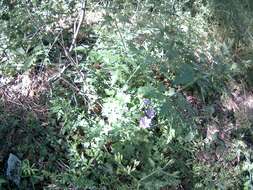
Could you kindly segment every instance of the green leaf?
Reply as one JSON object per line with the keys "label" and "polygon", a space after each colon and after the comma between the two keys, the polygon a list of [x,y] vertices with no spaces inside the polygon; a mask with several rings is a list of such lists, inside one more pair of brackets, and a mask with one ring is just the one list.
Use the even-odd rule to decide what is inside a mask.
{"label": "green leaf", "polygon": [[115,91],[114,90],[106,89],[105,90],[106,95],[110,96],[114,96],[115,95]]}
{"label": "green leaf", "polygon": [[163,99],[164,97],[164,95],[156,88],[152,86],[143,86],[145,87],[141,87],[137,90],[139,91],[137,92],[139,96],[144,97],[158,99]]}
{"label": "green leaf", "polygon": [[173,96],[177,93],[176,92],[175,88],[169,88],[169,91],[167,92],[167,96]]}
{"label": "green leaf", "polygon": [[131,23],[129,20],[129,17],[123,15],[119,15],[118,18],[120,22]]}
{"label": "green leaf", "polygon": [[78,46],[74,48],[74,52],[75,51],[82,53],[86,53],[88,50],[88,46]]}
{"label": "green leaf", "polygon": [[17,48],[16,51],[18,54],[23,55],[25,54],[25,50],[22,48]]}
{"label": "green leaf", "polygon": [[1,186],[1,185],[7,183],[7,182],[1,175],[0,180],[0,188]]}
{"label": "green leaf", "polygon": [[178,71],[178,72],[175,79],[174,79],[173,83],[176,85],[185,85],[192,82],[194,79],[196,74],[194,70],[193,66],[192,66],[188,64],[183,64],[185,65],[182,65]]}

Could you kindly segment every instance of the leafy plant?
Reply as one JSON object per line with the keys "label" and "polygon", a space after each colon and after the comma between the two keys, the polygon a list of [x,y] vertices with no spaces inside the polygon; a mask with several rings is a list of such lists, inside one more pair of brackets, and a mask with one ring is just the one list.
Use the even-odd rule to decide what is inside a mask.
{"label": "leafy plant", "polygon": [[[72,0],[52,1],[0,1],[0,61],[1,75],[12,77],[12,82],[2,85],[8,87],[19,80],[19,75],[26,73],[34,79],[44,77],[41,83],[45,84],[46,94],[44,103],[33,97],[21,96],[17,105],[23,104],[27,100],[36,106],[39,101],[46,108],[42,117],[33,113],[31,106],[15,114],[5,113],[0,116],[0,133],[12,136],[15,131],[18,135],[18,141],[12,140],[13,150],[18,153],[23,160],[23,167],[24,189],[32,183],[32,189],[40,188],[51,189],[176,189],[222,189],[241,188],[250,189],[252,180],[251,152],[242,140],[246,130],[241,132],[234,129],[238,127],[234,122],[231,129],[222,104],[221,95],[234,93],[227,86],[230,81],[245,74],[245,79],[250,85],[252,38],[251,16],[252,2],[245,0],[240,3],[238,0],[226,1],[183,0],[181,1],[155,0],[137,1],[128,0],[76,2]],[[6,181],[0,181],[0,185],[7,188]],[[231,135],[236,131],[236,136]]]}

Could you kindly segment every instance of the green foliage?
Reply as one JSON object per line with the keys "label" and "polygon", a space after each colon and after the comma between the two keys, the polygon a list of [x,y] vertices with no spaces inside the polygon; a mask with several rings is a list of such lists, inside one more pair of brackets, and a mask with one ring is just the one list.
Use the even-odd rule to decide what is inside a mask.
{"label": "green foliage", "polygon": [[[24,158],[22,167],[23,189],[31,183],[34,190],[38,184],[47,189],[157,189],[165,188],[178,189],[184,188],[197,189],[222,189],[241,188],[250,189],[252,185],[252,151],[241,141],[240,132],[234,141],[226,144],[226,149],[218,137],[212,142],[205,142],[198,119],[214,120],[212,101],[216,94],[220,94],[225,91],[227,82],[233,77],[249,72],[247,79],[250,83],[252,63],[252,29],[251,25],[252,3],[245,0],[241,5],[238,0],[228,1],[213,1],[196,0],[170,1],[166,0],[126,1],[88,1],[85,9],[104,13],[103,21],[92,26],[82,25],[79,34],[81,39],[77,40],[73,52],[68,52],[73,36],[72,26],[81,4],[74,1],[32,1],[28,3],[21,0],[0,2],[0,28],[2,32],[0,36],[0,74],[11,75],[24,72],[42,64],[47,69],[54,68],[58,70],[67,67],[51,84],[51,90],[46,103],[49,108],[47,119],[47,130],[31,115],[27,114],[25,122],[27,126],[19,126],[23,119],[3,114],[0,124],[0,132],[4,134],[21,128],[26,137],[24,141],[37,143],[24,145],[20,141],[15,149]],[[213,157],[213,149],[228,154],[215,162],[197,157],[200,151],[208,152]],[[206,107],[199,111],[187,99],[187,93],[194,94]],[[152,109],[154,114],[146,128],[141,126],[140,121],[147,116],[147,109]],[[36,134],[46,141],[36,142]],[[0,185],[7,183],[0,177]],[[245,53],[237,52],[241,47]],[[149,106],[144,102],[150,101]],[[239,61],[243,66],[238,66]]]}

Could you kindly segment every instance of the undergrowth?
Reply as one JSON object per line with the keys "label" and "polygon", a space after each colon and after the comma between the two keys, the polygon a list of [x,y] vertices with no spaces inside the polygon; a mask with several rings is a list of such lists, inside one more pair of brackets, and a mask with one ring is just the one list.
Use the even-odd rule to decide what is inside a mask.
{"label": "undergrowth", "polygon": [[[8,153],[15,153],[22,161],[22,182],[19,189],[181,189],[252,189],[252,120],[246,116],[243,124],[233,110],[224,108],[222,99],[234,93],[229,87],[232,81],[245,84],[245,91],[252,89],[252,17],[253,6],[250,0],[212,1],[199,0],[167,1],[162,0],[132,1],[93,1],[89,2],[63,1],[27,1],[0,1],[0,26],[2,31],[0,38],[0,74],[15,81],[27,71],[31,75],[47,75],[45,81],[47,88],[40,103],[48,109],[41,115],[37,115],[32,106],[17,106],[7,109],[10,103],[0,108],[0,129],[2,153],[0,187],[7,189],[16,188],[4,177],[4,160]],[[1,88],[15,84],[11,82]],[[3,106],[7,99],[2,98]]]}

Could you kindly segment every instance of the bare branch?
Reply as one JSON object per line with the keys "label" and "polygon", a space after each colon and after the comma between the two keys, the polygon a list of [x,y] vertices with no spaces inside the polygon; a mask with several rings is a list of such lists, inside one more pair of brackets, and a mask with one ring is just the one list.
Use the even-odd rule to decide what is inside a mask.
{"label": "bare branch", "polygon": [[85,10],[86,4],[86,0],[84,0],[82,4],[80,15],[80,18],[77,28],[75,27],[76,28],[74,32],[74,34],[71,45],[69,49],[69,51],[70,53],[73,49],[75,45],[76,41],[80,28],[85,16]]}

